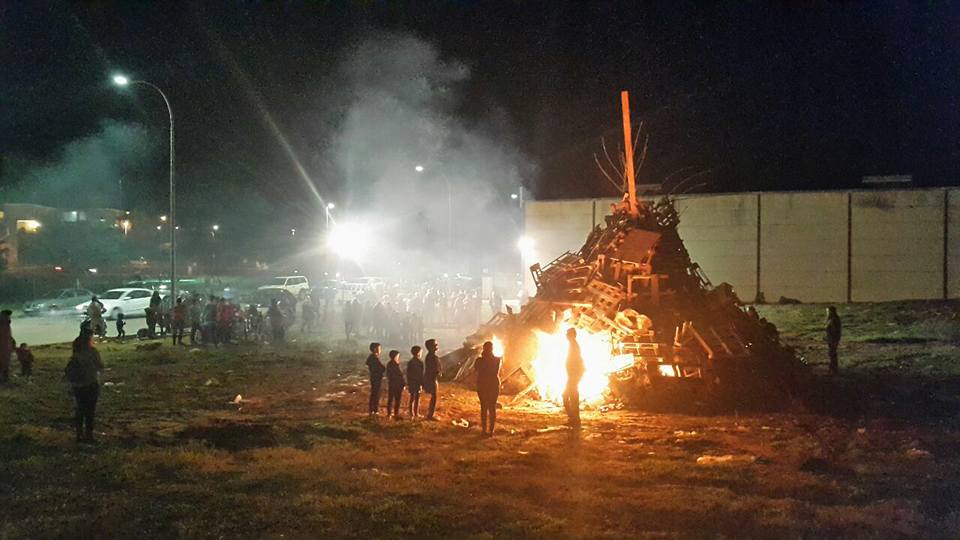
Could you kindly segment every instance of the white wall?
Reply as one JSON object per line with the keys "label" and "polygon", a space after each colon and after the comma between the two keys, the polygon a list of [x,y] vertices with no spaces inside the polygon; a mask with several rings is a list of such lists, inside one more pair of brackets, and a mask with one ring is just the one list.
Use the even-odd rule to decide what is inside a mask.
{"label": "white wall", "polygon": [[[943,297],[944,189],[870,191],[765,193],[759,195],[760,288],[769,302],[785,296],[808,302],[846,302],[848,286],[853,301],[881,301],[907,299],[937,299]],[[677,197],[677,207],[681,214],[679,232],[691,256],[714,283],[729,282],[743,300],[752,300],[757,290],[758,193]],[[548,263],[564,252],[579,249],[594,223],[602,223],[612,199],[530,202],[526,203],[526,234],[536,240],[535,252],[525,267],[535,262]],[[949,297],[960,298],[960,188],[950,191],[947,258]],[[848,258],[848,197],[850,202],[850,240],[852,248]],[[535,292],[527,276],[528,291]]]}

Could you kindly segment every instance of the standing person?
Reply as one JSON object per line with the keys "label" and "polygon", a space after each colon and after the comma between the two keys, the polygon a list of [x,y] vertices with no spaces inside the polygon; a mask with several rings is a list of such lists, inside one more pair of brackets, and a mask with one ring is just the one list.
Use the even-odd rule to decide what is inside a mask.
{"label": "standing person", "polygon": [[422,348],[414,345],[411,349],[411,357],[407,364],[406,377],[407,388],[410,395],[409,400],[408,412],[411,418],[419,418],[419,410],[420,392],[422,387],[424,372],[424,364],[420,357]]}
{"label": "standing person", "polygon": [[388,418],[392,415],[395,420],[399,420],[399,410],[402,397],[402,392],[405,385],[405,380],[402,369],[399,362],[400,352],[392,349],[389,353],[389,360],[386,367],[386,376],[388,384],[388,393],[387,414]]}
{"label": "standing person", "polygon": [[424,368],[423,391],[431,395],[426,418],[428,420],[434,420],[437,402],[438,400],[439,378],[442,374],[442,367],[439,359],[437,355],[439,344],[436,339],[432,338],[425,341],[425,346],[428,351],[424,363]]}
{"label": "standing person", "polygon": [[218,311],[215,296],[209,295],[208,300],[203,309],[203,321],[202,338],[205,345],[210,344],[216,345],[216,327]]}
{"label": "standing person", "polygon": [[126,335],[125,330],[126,323],[125,316],[122,312],[118,312],[116,318],[115,324],[117,333],[117,338],[121,340],[125,338]]}
{"label": "standing person", "polygon": [[279,345],[283,343],[285,338],[285,318],[283,313],[280,308],[279,301],[277,300],[271,300],[271,305],[267,313],[267,317],[269,321],[271,329],[271,340],[274,345]]}
{"label": "standing person", "polygon": [[354,307],[354,301],[349,301],[344,304],[343,311],[343,319],[345,336],[347,340],[349,340],[352,332],[353,327]]}
{"label": "standing person", "polygon": [[94,442],[93,434],[95,413],[99,392],[99,373],[104,367],[99,353],[93,345],[93,333],[84,330],[73,342],[73,353],[65,370],[65,375],[73,390],[77,405],[75,422],[77,442]]}
{"label": "standing person", "polygon": [[312,330],[316,316],[316,312],[312,295],[310,295],[301,303],[301,321],[300,334],[304,333],[308,330]]}
{"label": "standing person", "polygon": [[369,400],[368,413],[372,416],[378,415],[382,380],[385,369],[379,358],[381,351],[381,344],[373,341],[369,346],[370,354],[366,361],[369,372],[369,378],[371,387]]}
{"label": "standing person", "polygon": [[91,327],[94,333],[102,337],[106,335],[106,325],[103,319],[103,315],[104,307],[97,297],[93,296],[87,307],[87,315],[89,318],[91,323]]}
{"label": "standing person", "polygon": [[481,356],[474,362],[474,368],[477,373],[477,393],[479,398],[481,410],[481,423],[484,435],[493,436],[496,419],[496,408],[500,387],[499,373],[502,361],[493,354],[493,342],[487,341],[483,343]]}
{"label": "standing person", "polygon": [[827,309],[827,322],[825,330],[826,336],[825,336],[828,347],[829,361],[829,370],[831,374],[837,374],[839,369],[838,360],[838,348],[842,332],[842,324],[835,306],[829,306]]}
{"label": "standing person", "polygon": [[567,380],[566,386],[563,396],[563,401],[565,410],[568,417],[568,423],[571,427],[578,428],[581,426],[579,411],[579,391],[578,387],[585,370],[584,362],[581,353],[580,347],[577,341],[577,333],[575,328],[571,328],[566,331],[566,336],[569,344],[566,362]]}
{"label": "standing person", "polygon": [[177,298],[176,303],[173,309],[172,320],[172,338],[174,346],[178,344],[183,345],[183,336],[185,331],[187,316],[187,307],[183,302],[183,298]]}
{"label": "standing person", "polygon": [[160,324],[161,308],[161,299],[158,291],[154,290],[150,299],[148,308],[146,308],[146,315],[149,337],[154,339],[156,336],[156,326]]}
{"label": "standing person", "polygon": [[12,336],[11,322],[12,310],[2,310],[0,313],[0,383],[9,381],[9,365],[14,346],[14,340]]}
{"label": "standing person", "polygon": [[34,360],[34,357],[26,342],[22,342],[16,350],[16,355],[21,368],[21,377],[28,377],[32,376],[32,368]]}
{"label": "standing person", "polygon": [[201,304],[201,298],[197,293],[190,296],[188,308],[188,313],[190,324],[190,337],[191,345],[195,345],[201,332],[202,326],[202,316],[203,308]]}

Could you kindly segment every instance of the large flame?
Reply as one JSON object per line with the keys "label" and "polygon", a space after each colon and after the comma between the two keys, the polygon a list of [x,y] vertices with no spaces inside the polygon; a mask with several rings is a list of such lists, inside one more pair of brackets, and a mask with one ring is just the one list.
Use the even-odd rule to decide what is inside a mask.
{"label": "large flame", "polygon": [[[590,333],[578,328],[578,340],[585,367],[585,371],[578,388],[581,401],[588,403],[602,401],[609,384],[609,375],[633,364],[633,355],[613,355],[613,338],[607,333]],[[572,325],[562,325],[557,331],[551,334],[539,331],[535,333],[538,340],[538,354],[532,364],[536,385],[541,398],[560,403],[567,382],[566,361],[569,345],[565,333]]]}

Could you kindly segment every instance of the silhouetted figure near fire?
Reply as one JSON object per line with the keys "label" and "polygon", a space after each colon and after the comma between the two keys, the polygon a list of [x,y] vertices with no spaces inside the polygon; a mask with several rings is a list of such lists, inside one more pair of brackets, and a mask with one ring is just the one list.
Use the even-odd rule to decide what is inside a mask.
{"label": "silhouetted figure near fire", "polygon": [[580,347],[577,341],[577,336],[576,329],[570,328],[566,333],[569,344],[566,362],[567,382],[563,397],[564,408],[568,417],[568,423],[571,427],[579,428],[581,424],[579,413],[579,391],[578,387],[585,370],[584,362],[581,353]]}
{"label": "silhouetted figure near fire", "polygon": [[838,346],[841,339],[842,329],[842,323],[834,306],[827,307],[827,324],[825,330],[826,334],[825,338],[828,346],[829,356],[829,370],[831,374],[837,374],[839,369],[838,360]]}
{"label": "silhouetted figure near fire", "polygon": [[371,387],[369,400],[368,413],[373,416],[378,414],[381,390],[382,381],[385,371],[385,367],[381,362],[379,357],[381,352],[381,344],[373,341],[369,346],[370,354],[366,361],[369,372],[369,378]]}
{"label": "silhouetted figure near fire", "polygon": [[423,391],[431,395],[426,420],[434,420],[435,411],[438,399],[438,380],[442,373],[442,368],[437,353],[439,345],[436,339],[429,339],[424,343],[428,352],[425,358],[424,365],[424,370]]}
{"label": "silhouetted figure near fire", "polygon": [[474,365],[477,375],[477,393],[480,401],[481,413],[481,423],[484,434],[493,436],[496,419],[496,408],[500,387],[499,373],[501,365],[501,358],[495,356],[493,352],[493,343],[487,340],[483,345],[481,356],[477,358]]}
{"label": "silhouetted figure near fire", "polygon": [[406,376],[407,388],[410,395],[408,411],[411,418],[419,418],[419,406],[420,396],[424,375],[424,364],[420,357],[422,350],[420,346],[413,346],[411,349],[411,357],[407,365]]}

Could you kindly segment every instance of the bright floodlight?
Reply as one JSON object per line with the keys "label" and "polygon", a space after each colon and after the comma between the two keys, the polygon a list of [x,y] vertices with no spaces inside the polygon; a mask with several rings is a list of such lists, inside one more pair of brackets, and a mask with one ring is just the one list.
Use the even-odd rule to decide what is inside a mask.
{"label": "bright floodlight", "polygon": [[416,165],[415,168],[416,172],[422,172],[424,171],[424,167],[421,165]]}
{"label": "bright floodlight", "polygon": [[518,238],[517,247],[525,258],[529,258],[532,254],[535,246],[535,242],[532,238],[525,236]]}
{"label": "bright floodlight", "polygon": [[356,260],[360,259],[367,251],[372,241],[371,233],[368,228],[360,224],[354,223],[338,224],[328,235],[326,244],[329,249],[339,256],[347,259]]}
{"label": "bright floodlight", "polygon": [[212,226],[212,230],[215,231],[219,231],[220,226],[216,224]]}
{"label": "bright floodlight", "polygon": [[335,208],[335,203],[331,202],[329,202],[328,204],[327,202],[326,208],[329,210],[331,210]]}
{"label": "bright floodlight", "polygon": [[516,200],[519,198],[519,195],[515,193],[513,193],[510,195],[511,199]]}
{"label": "bright floodlight", "polygon": [[126,86],[129,84],[129,80],[126,76],[118,74],[113,77],[113,81],[116,85],[121,86]]}

